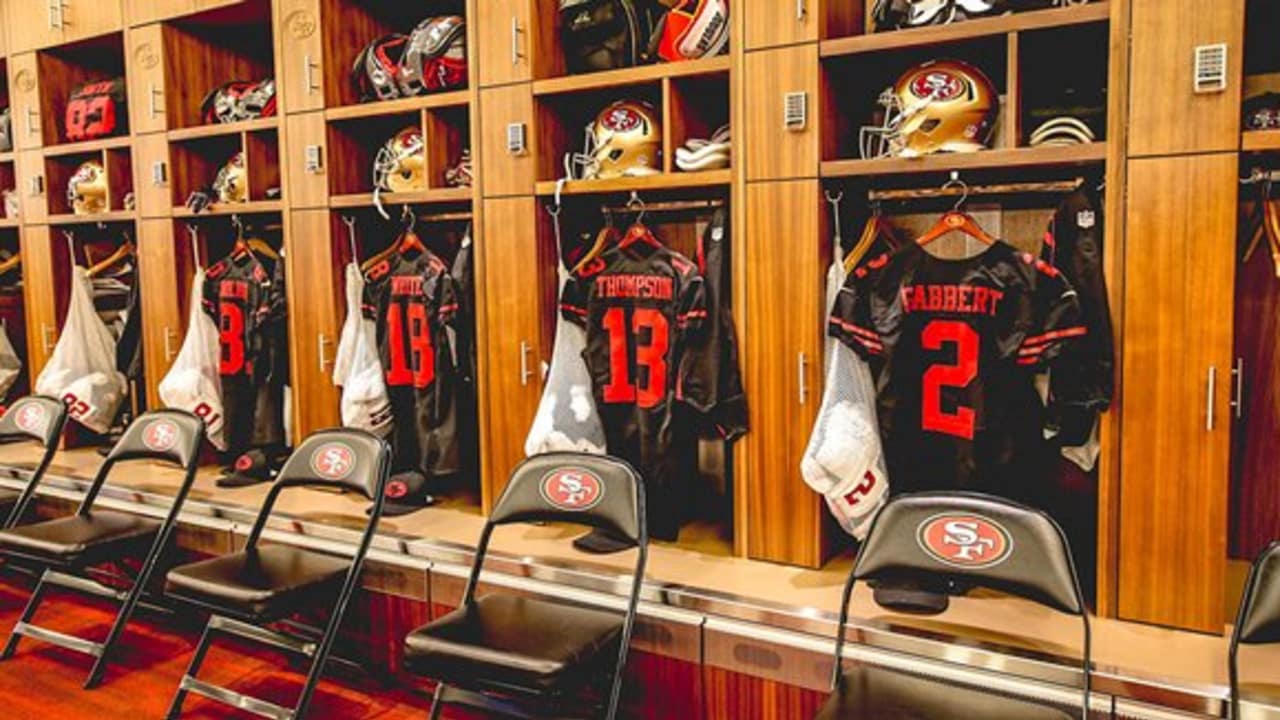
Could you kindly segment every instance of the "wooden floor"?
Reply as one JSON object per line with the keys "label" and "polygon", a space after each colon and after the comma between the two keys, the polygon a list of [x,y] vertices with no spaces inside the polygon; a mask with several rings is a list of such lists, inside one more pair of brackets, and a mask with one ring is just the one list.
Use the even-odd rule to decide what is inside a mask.
{"label": "wooden floor", "polygon": [[[0,665],[0,716],[10,720],[124,720],[162,719],[199,636],[192,622],[142,611],[126,633],[117,658],[101,687],[87,692],[80,687],[91,666],[89,657],[25,638],[16,656]],[[208,657],[201,678],[286,706],[294,704],[303,679],[301,672],[289,668],[283,655],[239,644],[217,644]],[[336,679],[321,682],[311,708],[310,717],[390,720],[427,718],[429,698],[404,688],[390,689],[370,680]],[[36,623],[97,641],[104,637],[113,618],[114,608],[70,594],[53,595],[42,606]],[[5,641],[28,596],[29,587],[21,579],[0,576],[0,642]],[[190,697],[185,706],[184,719],[249,718],[255,716],[197,697]],[[460,720],[464,715],[445,714]]]}

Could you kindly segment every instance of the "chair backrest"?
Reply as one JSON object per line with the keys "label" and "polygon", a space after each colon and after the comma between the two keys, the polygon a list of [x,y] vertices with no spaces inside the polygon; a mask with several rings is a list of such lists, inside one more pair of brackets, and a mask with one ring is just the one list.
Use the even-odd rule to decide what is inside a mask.
{"label": "chair backrest", "polygon": [[613,532],[638,544],[645,538],[642,480],[637,472],[626,462],[612,457],[559,451],[530,457],[517,466],[490,516],[489,522],[494,525],[522,522],[565,522],[590,526]]}
{"label": "chair backrest", "polygon": [[1229,654],[1232,712],[1232,718],[1239,718],[1239,683],[1237,661],[1240,644],[1260,645],[1280,643],[1280,541],[1272,543],[1257,559],[1251,570],[1241,603],[1232,637]]}
{"label": "chair backrest", "polygon": [[170,462],[189,469],[198,461],[205,433],[204,421],[189,412],[173,409],[165,409],[145,413],[131,423],[107,456],[106,464],[135,460],[158,460]]}
{"label": "chair backrest", "polygon": [[32,440],[46,448],[56,447],[60,439],[65,424],[66,414],[65,405],[55,398],[37,395],[25,397],[14,402],[0,418],[0,441],[19,438]]}

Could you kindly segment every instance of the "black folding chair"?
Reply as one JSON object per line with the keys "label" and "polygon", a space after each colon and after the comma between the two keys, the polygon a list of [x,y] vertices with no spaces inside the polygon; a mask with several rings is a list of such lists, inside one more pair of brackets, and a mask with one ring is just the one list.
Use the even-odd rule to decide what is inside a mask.
{"label": "black folding chair", "polygon": [[[132,423],[105,459],[74,516],[12,527],[0,532],[0,549],[11,557],[46,568],[0,656],[0,661],[12,657],[24,635],[97,658],[84,686],[86,690],[97,686],[103,677],[112,650],[131,617],[155,567],[170,540],[176,520],[194,480],[204,431],[203,421],[185,411],[165,410],[144,414]],[[128,513],[93,507],[112,469],[119,463],[144,460],[163,461],[181,466],[186,473],[166,517],[160,521]],[[56,586],[121,602],[120,609],[104,641],[97,643],[37,626],[31,622],[49,586]],[[94,566],[142,555],[142,565],[127,591],[108,586],[92,578]]]}
{"label": "black folding chair", "polygon": [[1238,657],[1240,645],[1280,644],[1280,541],[1272,544],[1261,554],[1252,567],[1239,610],[1229,649],[1229,667],[1231,714],[1232,719],[1240,719],[1240,684],[1238,668]]}
{"label": "black folding chair", "polygon": [[967,493],[922,493],[902,496],[890,501],[881,511],[861,549],[844,591],[836,647],[832,694],[814,720],[977,718],[988,720],[1058,720],[1074,716],[1053,706],[915,676],[895,670],[860,664],[846,668],[842,660],[850,601],[856,582],[947,582],[963,587],[984,586],[1081,618],[1083,629],[1082,661],[1083,693],[1082,718],[1087,718],[1091,685],[1091,636],[1087,612],[1067,540],[1061,528],[1044,512],[993,497]]}
{"label": "black folding chair", "polygon": [[[647,556],[647,536],[642,479],[627,463],[612,458],[574,453],[552,453],[527,459],[515,471],[484,528],[460,608],[412,632],[405,641],[405,661],[409,671],[438,680],[430,717],[437,720],[446,704],[457,704],[514,717],[539,717],[552,713],[559,717],[582,711],[586,717],[613,719],[617,715],[625,668]],[[584,607],[566,602],[492,593],[476,599],[475,592],[493,531],[498,526],[524,522],[565,522],[607,530],[634,543],[639,552],[626,613]],[[608,687],[604,701],[587,694]]]}
{"label": "black folding chair", "polygon": [[0,512],[6,519],[1,527],[9,528],[17,524],[24,515],[58,449],[66,418],[66,407],[55,398],[43,396],[30,396],[14,402],[0,419],[0,443],[28,440],[38,443],[45,451],[27,483],[20,492],[7,489],[0,489]]}
{"label": "black folding chair", "polygon": [[[259,514],[242,551],[174,568],[167,576],[166,594],[212,612],[168,712],[169,719],[178,717],[189,692],[266,717],[281,720],[304,717],[327,661],[350,599],[358,585],[364,561],[382,513],[391,457],[387,443],[361,430],[332,430],[317,432],[294,451],[281,470]],[[373,502],[367,525],[355,553],[349,558],[282,545],[260,545],[260,539],[278,497],[284,490],[301,487],[324,487],[360,493]],[[215,633],[248,639],[312,659],[312,663],[295,707],[290,709],[199,680],[197,676]],[[336,596],[336,602],[324,629],[317,637],[304,637],[269,627],[301,612],[319,607]]]}

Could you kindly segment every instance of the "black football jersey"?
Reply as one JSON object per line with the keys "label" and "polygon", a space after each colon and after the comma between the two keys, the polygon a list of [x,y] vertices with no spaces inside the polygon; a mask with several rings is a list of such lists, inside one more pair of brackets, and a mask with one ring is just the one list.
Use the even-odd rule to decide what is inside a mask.
{"label": "black football jersey", "polygon": [[395,453],[394,471],[418,470],[430,477],[458,472],[455,427],[443,421],[450,415],[455,367],[447,329],[454,323],[459,307],[454,282],[445,263],[430,250],[409,254],[395,253],[365,271],[366,284],[363,296],[363,315],[377,326],[377,340],[394,421],[392,442]]}
{"label": "black football jersey", "polygon": [[873,259],[851,273],[839,295],[830,320],[829,333],[868,360],[876,377],[878,414],[893,491],[971,489],[1034,502],[1039,491],[1035,486],[1046,460],[1043,405],[1035,389],[1035,375],[1057,359],[1065,346],[1085,335],[1076,293],[1055,268],[1000,241],[973,257],[959,260],[937,259],[915,243]]}
{"label": "black football jersey", "polygon": [[585,328],[587,345],[584,354],[609,453],[629,461],[645,477],[651,534],[660,538],[674,538],[679,528],[680,501],[676,481],[696,439],[693,410],[706,413],[712,400],[704,390],[715,386],[709,380],[689,381],[692,374],[706,370],[691,349],[698,346],[708,315],[704,281],[693,262],[668,248],[637,241],[629,245],[612,247],[590,262],[566,283],[561,302],[562,317]]}

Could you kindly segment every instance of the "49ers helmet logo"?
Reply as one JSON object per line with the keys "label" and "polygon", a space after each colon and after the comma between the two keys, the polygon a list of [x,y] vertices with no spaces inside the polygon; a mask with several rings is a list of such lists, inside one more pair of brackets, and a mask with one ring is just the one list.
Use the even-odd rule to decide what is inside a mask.
{"label": "49ers helmet logo", "polygon": [[926,520],[919,526],[917,537],[920,547],[929,555],[943,564],[965,569],[983,569],[998,566],[1007,560],[1012,554],[1013,544],[1012,538],[1008,531],[996,522],[982,516],[960,513],[949,513],[934,516]]}
{"label": "49ers helmet logo", "polygon": [[45,430],[47,414],[45,408],[34,402],[28,402],[20,406],[17,410],[15,421],[18,427],[28,432],[41,433]]}
{"label": "49ers helmet logo", "polygon": [[143,443],[148,449],[159,452],[171,450],[177,444],[179,432],[176,424],[167,420],[157,420],[148,424],[144,429],[142,439]]}
{"label": "49ers helmet logo", "polygon": [[310,461],[310,466],[313,472],[320,478],[328,480],[340,480],[349,476],[355,467],[355,453],[347,444],[333,442],[325,444],[318,448],[312,455]]}
{"label": "49ers helmet logo", "polygon": [[631,108],[623,106],[610,109],[601,120],[602,126],[611,131],[621,133],[633,131],[640,127],[644,121],[643,117]]}
{"label": "49ers helmet logo", "polygon": [[922,99],[929,98],[935,101],[947,101],[957,98],[965,91],[965,80],[957,75],[945,70],[930,70],[917,75],[910,84],[911,92],[917,97]]}
{"label": "49ers helmet logo", "polygon": [[549,504],[564,510],[579,512],[589,510],[601,502],[605,494],[604,485],[600,477],[588,470],[579,468],[567,468],[549,472],[540,482],[540,494]]}

